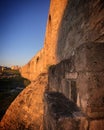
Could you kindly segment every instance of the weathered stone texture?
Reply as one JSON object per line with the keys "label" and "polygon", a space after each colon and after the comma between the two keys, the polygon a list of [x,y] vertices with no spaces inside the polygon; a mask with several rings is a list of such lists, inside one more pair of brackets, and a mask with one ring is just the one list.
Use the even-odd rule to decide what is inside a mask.
{"label": "weathered stone texture", "polygon": [[[48,71],[48,80],[43,76],[37,80],[24,90],[17,98],[12,104],[6,113],[2,121],[2,128],[7,130],[26,129],[34,130],[43,129],[39,127],[42,123],[43,107],[42,98],[45,87],[48,84],[45,94],[44,101],[44,108],[45,106],[44,115],[44,130],[104,130],[104,0],[51,0],[50,8],[49,12],[43,49],[27,64],[20,70],[23,76],[33,81],[41,73]],[[80,107],[80,112],[73,109]],[[71,106],[76,106],[74,108]]]}
{"label": "weathered stone texture", "polygon": [[[69,73],[71,75],[72,73],[73,70],[74,72],[73,62],[73,58],[71,58],[71,59],[63,61],[55,66],[51,66],[49,69],[49,76],[48,81],[49,79],[48,83],[49,81],[49,91],[54,91],[64,93],[65,96],[66,94],[66,97],[71,97],[70,92],[71,94],[71,89],[72,83],[73,80],[71,76],[69,77],[71,77],[72,81],[69,79],[68,80],[69,76],[68,78],[69,74],[68,76]],[[67,79],[66,76],[66,72],[67,74]]]}
{"label": "weathered stone texture", "polygon": [[[88,118],[88,122],[90,122],[90,118],[94,120],[98,119],[102,119],[104,116],[104,82],[103,84],[104,78],[104,67],[103,69],[104,63],[104,43],[90,43],[83,44],[78,47],[74,52],[74,55],[70,57],[70,59],[62,61],[59,64],[51,66],[49,70],[48,87],[47,91],[48,90],[50,92],[61,92],[66,97],[70,100],[77,104],[89,119]],[[84,129],[86,130],[91,127],[90,126],[89,124],[88,128]],[[85,124],[80,124],[82,128],[83,125]],[[96,129],[94,130],[97,130],[96,125],[95,127]],[[66,128],[62,129],[64,130]],[[74,129],[75,128],[71,129],[74,130]],[[95,65],[96,62],[96,67]],[[70,120],[69,123],[70,125]]]}
{"label": "weathered stone texture", "polygon": [[57,62],[56,59],[57,61],[56,56],[56,52],[57,44],[58,32],[60,25],[60,24],[62,20],[63,14],[67,4],[68,0],[61,0],[61,2],[58,1],[60,0],[51,0],[50,5],[50,9],[49,11],[47,25],[46,32],[44,44],[45,54],[45,61],[47,65],[47,62],[50,66],[51,65]]}
{"label": "weathered stone texture", "polygon": [[88,130],[103,130],[104,128],[104,120],[93,120],[95,121],[91,121],[90,124],[90,129]]}
{"label": "weathered stone texture", "polygon": [[31,80],[34,80],[40,73],[47,72],[49,66],[53,64],[57,63],[56,52],[57,44],[58,32],[60,24],[60,23],[62,19],[63,14],[66,7],[67,3],[68,0],[61,0],[61,2],[58,1],[60,0],[51,0],[50,5],[50,7],[48,17],[46,29],[45,39],[44,41],[44,45],[43,49],[38,52],[35,57],[32,58],[26,65],[21,68],[21,70],[20,70],[22,75],[27,78]]}
{"label": "weathered stone texture", "polygon": [[81,72],[88,71],[98,72],[96,71],[100,72],[104,71],[104,42],[100,43],[102,42],[90,42],[83,44],[84,45],[78,47],[75,52],[75,67],[76,71],[80,72],[81,70]]}
{"label": "weathered stone texture", "polygon": [[68,0],[68,3],[66,9],[65,9],[63,17],[61,22],[59,31],[58,35],[57,48],[56,52],[58,57],[57,57],[59,61],[61,60],[70,58],[70,57],[75,49],[82,44],[84,44],[87,42],[103,42],[104,40],[104,1],[102,0]]}
{"label": "weathered stone texture", "polygon": [[35,80],[35,79],[40,73],[44,72],[45,73],[47,69],[45,68],[43,62],[44,64],[44,51],[42,48],[41,51],[38,52],[27,64],[22,67],[21,67],[20,71],[22,76],[27,78],[31,80],[31,81]]}
{"label": "weathered stone texture", "polygon": [[[78,106],[79,106],[86,111],[87,104],[89,106],[93,106],[97,107],[104,106],[103,100],[104,84],[103,86],[104,76],[104,43],[90,43],[92,42],[84,44],[83,44],[75,50],[74,55],[69,59],[61,62],[55,66],[50,67],[49,72],[49,91],[54,91],[61,92],[67,97],[71,99],[73,91],[73,89],[76,94],[77,92],[77,97],[79,94],[80,99],[76,99],[79,100],[80,100],[78,104]],[[72,83],[74,82],[74,87],[72,87]],[[98,90],[100,92],[97,94]],[[96,100],[96,104],[95,102]],[[72,99],[73,101],[73,98]],[[75,102],[75,99],[74,100]]]}
{"label": "weathered stone texture", "polygon": [[76,104],[71,101],[62,94],[57,92],[45,92],[44,101],[45,105],[44,120],[44,130],[79,130],[79,128],[81,124],[80,124],[84,117],[82,112],[80,110],[76,105]]}
{"label": "weathered stone texture", "polygon": [[81,100],[82,101],[80,101],[83,108],[84,108],[85,110],[86,106],[90,106],[94,107],[93,106],[97,107],[104,106],[103,100],[104,92],[104,87],[103,83],[104,79],[104,73],[100,72],[102,73],[94,73],[90,72],[86,72],[84,73],[80,73],[77,80],[77,86],[78,90]]}
{"label": "weathered stone texture", "polygon": [[43,126],[43,95],[44,91],[47,86],[47,74],[41,74],[37,79],[28,86],[27,87],[27,88],[22,91],[15,100],[10,106],[6,112],[6,113],[3,118],[1,122],[0,123],[0,130],[42,130]]}

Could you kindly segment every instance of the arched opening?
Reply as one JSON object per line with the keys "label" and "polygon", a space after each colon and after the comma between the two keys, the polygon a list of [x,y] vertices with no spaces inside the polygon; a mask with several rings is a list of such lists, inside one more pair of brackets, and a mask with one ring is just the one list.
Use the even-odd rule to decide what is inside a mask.
{"label": "arched opening", "polygon": [[36,60],[36,63],[38,63],[39,59],[39,55]]}

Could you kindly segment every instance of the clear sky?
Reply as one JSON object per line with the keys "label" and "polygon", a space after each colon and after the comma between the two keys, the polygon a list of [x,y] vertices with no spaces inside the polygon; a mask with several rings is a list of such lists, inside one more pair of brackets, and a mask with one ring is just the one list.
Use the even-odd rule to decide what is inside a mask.
{"label": "clear sky", "polygon": [[21,66],[27,63],[43,46],[45,33],[46,25],[48,14],[50,0],[0,0],[0,65],[10,66],[14,65],[18,65]]}

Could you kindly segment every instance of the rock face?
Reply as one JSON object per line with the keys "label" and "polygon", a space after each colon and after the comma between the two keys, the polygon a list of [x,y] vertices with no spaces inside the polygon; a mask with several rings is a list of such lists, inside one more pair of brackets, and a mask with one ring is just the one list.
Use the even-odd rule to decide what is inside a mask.
{"label": "rock face", "polygon": [[55,64],[61,61],[61,60],[70,58],[76,48],[82,44],[84,44],[87,42],[103,42],[104,40],[104,13],[104,4],[103,0],[95,0],[97,1],[91,0],[85,0],[87,1],[79,0],[61,0],[61,2],[58,1],[60,0],[51,0],[50,4],[50,8],[48,16],[46,31],[44,42],[44,47],[24,66],[20,70],[22,75],[27,78],[31,80],[34,80],[39,74],[43,72],[47,72],[47,69],[50,65]]}
{"label": "rock face", "polygon": [[[104,106],[103,100],[104,92],[103,82],[104,80],[104,67],[103,69],[104,63],[104,43],[90,43],[83,44],[79,47],[78,47],[74,53],[74,55],[70,57],[70,59],[65,60],[56,65],[50,67],[49,72],[49,87],[49,91],[61,92],[62,93],[68,98],[78,104],[78,106],[86,112],[87,106],[97,107]],[[100,92],[97,94],[98,90]]]}
{"label": "rock face", "polygon": [[[93,43],[89,43],[83,44],[78,47],[75,51],[73,55],[69,59],[61,61],[59,64],[51,66],[49,69],[48,84],[48,86],[47,91],[52,93],[53,92],[54,97],[51,97],[51,102],[47,101],[47,97],[49,97],[49,94],[48,96],[46,91],[45,96],[45,116],[45,130],[47,130],[50,128],[53,130],[61,129],[64,130],[87,130],[96,130],[99,128],[101,129],[99,130],[103,130],[104,128],[102,123],[104,122],[103,117],[104,119],[104,104],[103,100],[104,94],[104,84],[103,86],[104,78],[104,67],[103,69],[104,63],[104,43]],[[76,115],[75,117],[71,117],[70,115],[63,113],[63,115],[61,115],[60,108],[65,106],[63,105],[67,104],[68,106],[68,103],[62,102],[60,98],[59,99],[55,98],[55,92],[63,94],[64,96],[75,104],[80,108],[81,112],[79,113],[75,111],[74,112],[74,107],[72,112],[71,109],[73,108],[66,106],[66,108],[73,114],[71,115]],[[57,113],[54,109],[56,102],[53,98],[57,99],[57,106],[59,102],[61,102],[61,106],[58,106],[57,107],[57,111],[60,112],[60,116],[56,120],[53,115],[57,115]],[[49,120],[53,120],[53,122],[49,122]],[[86,122],[88,122],[88,124],[86,127]],[[80,113],[83,113],[83,117]],[[64,107],[63,110],[65,110]],[[61,124],[60,122],[61,119]]]}
{"label": "rock face", "polygon": [[0,125],[0,130],[42,130],[43,126],[42,127],[43,123],[43,95],[44,91],[47,86],[47,74],[41,74],[41,75],[37,77],[37,79],[33,82],[25,89],[21,92],[12,104],[11,104],[3,118]]}
{"label": "rock face", "polygon": [[[53,116],[57,114],[54,110],[53,104],[55,104],[54,98],[51,99],[51,103],[47,101],[47,97],[44,97],[45,107],[45,130],[55,130],[59,129],[64,130],[96,130],[98,129],[103,130],[104,128],[104,100],[103,102],[104,94],[104,57],[104,5],[104,1],[100,0],[95,1],[93,0],[68,0],[67,5],[64,11],[63,16],[61,20],[60,25],[58,32],[57,45],[56,50],[56,56],[58,64],[54,65],[49,68],[48,87],[47,91],[55,93],[62,93],[67,98],[72,101],[80,108],[82,112],[85,116],[83,117],[79,115],[79,121],[77,118],[77,116],[73,118],[64,114],[64,119],[61,115],[57,120]],[[60,110],[60,106],[56,108]],[[78,121],[77,124],[75,120]],[[61,104],[64,106],[64,103]],[[60,122],[61,119],[61,124]]]}
{"label": "rock face", "polygon": [[44,116],[45,114],[44,119],[44,130],[67,130],[72,129],[77,130],[77,127],[80,123],[80,119],[78,119],[79,116],[83,118],[82,119],[84,118],[83,114],[74,102],[65,97],[62,93],[56,92],[46,92],[45,95],[45,111]]}
{"label": "rock face", "polygon": [[63,17],[61,21],[60,28],[58,34],[57,49],[56,51],[58,60],[68,59],[72,55],[74,50],[79,46],[88,42],[104,42],[104,1],[102,0],[95,0],[97,1],[91,0],[68,0],[66,8],[64,11]]}
{"label": "rock face", "polygon": [[[21,73],[24,77],[28,78],[33,81],[32,84],[23,91],[12,104],[7,111],[1,122],[1,128],[7,130],[25,129],[32,130],[44,129],[45,130],[104,130],[104,66],[104,0],[60,0],[51,0],[49,12],[45,38],[44,45],[43,49],[34,57],[25,66],[20,69]],[[42,73],[47,73],[48,77],[48,82],[46,76],[47,75],[38,76]],[[43,120],[42,122],[43,107],[43,102],[44,104],[44,111]],[[44,102],[42,100],[44,92]],[[42,123],[43,122],[43,127],[40,127]]]}

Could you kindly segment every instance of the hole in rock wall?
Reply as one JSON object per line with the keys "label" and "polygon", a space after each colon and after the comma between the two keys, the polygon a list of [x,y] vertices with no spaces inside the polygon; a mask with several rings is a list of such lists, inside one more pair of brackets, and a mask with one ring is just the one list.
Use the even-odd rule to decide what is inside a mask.
{"label": "hole in rock wall", "polygon": [[36,63],[38,63],[39,59],[39,55],[36,60]]}
{"label": "hole in rock wall", "polygon": [[102,97],[102,101],[104,105],[104,97]]}
{"label": "hole in rock wall", "polygon": [[77,98],[78,96],[76,84],[76,81],[70,80],[72,81],[68,80],[65,80],[65,84],[63,85],[62,86],[63,89],[62,92],[65,96],[75,103],[77,103]]}
{"label": "hole in rock wall", "polygon": [[71,98],[76,104],[77,100],[77,94],[76,81],[71,81]]}
{"label": "hole in rock wall", "polygon": [[51,22],[51,15],[49,15],[49,22]]}

